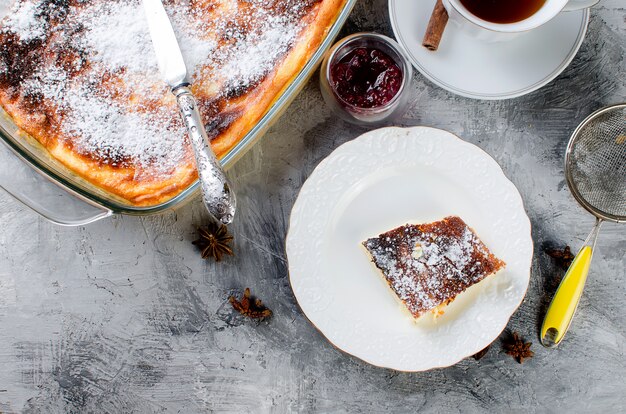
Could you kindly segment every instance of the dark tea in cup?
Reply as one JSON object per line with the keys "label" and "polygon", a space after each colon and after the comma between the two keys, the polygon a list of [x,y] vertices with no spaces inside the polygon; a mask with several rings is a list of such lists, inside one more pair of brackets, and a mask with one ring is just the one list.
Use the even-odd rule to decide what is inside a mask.
{"label": "dark tea in cup", "polygon": [[526,19],[536,13],[542,7],[546,0],[459,0],[462,5],[471,13],[477,17],[486,21],[499,24],[506,24],[518,22]]}

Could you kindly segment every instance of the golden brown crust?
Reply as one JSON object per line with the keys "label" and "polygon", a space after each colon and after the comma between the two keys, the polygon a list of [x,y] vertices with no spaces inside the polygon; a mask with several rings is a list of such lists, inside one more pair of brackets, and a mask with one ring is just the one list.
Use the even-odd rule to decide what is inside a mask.
{"label": "golden brown crust", "polygon": [[[297,74],[315,52],[323,40],[346,0],[324,0],[318,4],[318,8],[315,14],[311,16],[306,29],[302,32],[298,41],[275,71],[250,93],[243,97],[231,102],[235,105],[241,105],[241,111],[245,110],[245,116],[241,116],[216,138],[212,142],[212,146],[220,158],[241,139],[258,121],[281,92]],[[250,104],[252,100],[254,104]]]}
{"label": "golden brown crust", "polygon": [[[72,171],[99,187],[124,199],[136,206],[151,206],[160,204],[174,197],[192,184],[197,178],[194,161],[188,144],[182,161],[166,174],[151,174],[150,170],[131,163],[110,164],[104,162],[91,154],[86,154],[73,148],[67,137],[56,124],[58,117],[51,105],[40,105],[30,97],[16,92],[18,86],[0,82],[0,103],[18,127],[37,139],[55,158]],[[322,0],[314,4],[303,18],[306,24],[293,45],[271,72],[264,77],[258,84],[241,95],[220,102],[220,108],[216,114],[209,98],[203,101],[203,97],[210,97],[212,85],[205,83],[202,78],[194,82],[193,90],[198,98],[204,119],[215,119],[223,121],[212,130],[212,146],[218,157],[222,157],[242,139],[253,127],[316,51],[344,5],[345,0]],[[169,92],[156,104],[175,108],[174,100]],[[9,39],[5,36],[0,39],[0,45],[6,45]]]}

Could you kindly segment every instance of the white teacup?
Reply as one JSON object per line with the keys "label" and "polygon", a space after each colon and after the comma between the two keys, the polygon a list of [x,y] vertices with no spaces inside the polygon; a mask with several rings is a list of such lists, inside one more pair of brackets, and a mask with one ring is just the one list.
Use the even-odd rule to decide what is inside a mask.
{"label": "white teacup", "polygon": [[532,15],[525,19],[512,23],[494,23],[480,18],[473,14],[464,7],[460,0],[443,0],[443,4],[449,16],[449,21],[460,26],[464,30],[474,37],[488,41],[505,41],[513,38],[522,33],[536,28],[549,21],[563,11],[572,11],[590,7],[599,2],[599,0],[546,0],[542,7]]}

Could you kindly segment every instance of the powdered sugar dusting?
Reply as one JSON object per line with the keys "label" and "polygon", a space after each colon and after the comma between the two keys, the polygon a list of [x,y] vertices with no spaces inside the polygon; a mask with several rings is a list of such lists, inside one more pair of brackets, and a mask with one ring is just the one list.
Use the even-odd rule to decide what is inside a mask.
{"label": "powdered sugar dusting", "polygon": [[295,31],[290,27],[288,19],[281,16],[270,16],[267,21],[266,30],[252,32],[249,38],[253,42],[237,42],[228,59],[221,58],[227,62],[217,73],[223,78],[227,88],[236,88],[242,85],[256,82],[270,70],[277,58],[287,51],[295,37]]}
{"label": "powdered sugar dusting", "polygon": [[146,35],[149,31],[147,22],[140,4],[111,2],[98,3],[76,14],[77,22],[86,27],[84,38],[79,38],[78,41],[85,50],[92,50],[91,56],[93,60],[101,63],[108,69],[117,70],[124,68],[130,71],[144,72],[156,69],[156,59],[152,46],[151,39]]}
{"label": "powdered sugar dusting", "polygon": [[11,27],[13,31],[20,34],[20,37],[25,41],[29,41],[43,38],[46,33],[47,27],[47,23],[42,19],[37,17],[37,10],[41,2],[42,1],[37,1],[33,2],[17,2],[12,11],[7,17],[5,24],[7,27]]}
{"label": "powdered sugar dusting", "polygon": [[209,64],[213,58],[214,54],[219,52],[218,48],[219,44],[217,40],[207,35],[210,27],[202,20],[202,16],[198,16],[180,9],[172,9],[170,15],[171,23],[177,35],[182,54],[191,77],[196,78],[199,74],[199,70],[205,65]]}
{"label": "powdered sugar dusting", "polygon": [[[20,80],[22,96],[42,96],[53,105],[58,118],[50,121],[73,148],[110,165],[134,166],[158,175],[168,174],[190,155],[187,134],[179,118],[177,107],[159,73],[155,55],[142,5],[139,0],[82,1],[18,0],[3,23],[2,32],[16,34],[21,42],[42,41],[41,52],[53,54],[56,58],[46,58],[45,64]],[[189,79],[199,87],[195,92],[206,101],[221,102],[245,92],[263,79],[290,48],[303,27],[301,18],[308,8],[300,0],[278,0],[279,11],[261,0],[238,1],[194,2],[180,0],[167,2],[166,7],[186,62]],[[207,124],[218,113],[203,113]]]}
{"label": "powdered sugar dusting", "polygon": [[[70,89],[77,94],[67,94],[63,102],[71,112],[71,121],[63,124],[63,129],[69,136],[80,137],[77,143],[81,148],[96,154],[101,158],[107,158],[109,163],[114,166],[124,161],[121,157],[132,154],[134,159],[143,165],[154,165],[164,168],[171,168],[170,164],[162,160],[171,160],[177,163],[182,156],[182,142],[177,138],[185,135],[182,127],[175,128],[176,134],[164,133],[163,125],[167,125],[169,113],[156,110],[148,116],[140,112],[128,112],[125,108],[118,105],[112,105],[104,98],[91,94],[88,89],[79,87]],[[82,111],[71,110],[81,105]],[[124,153],[119,153],[121,143]],[[94,131],[94,125],[99,127]],[[148,121],[155,120],[154,124]]]}
{"label": "powdered sugar dusting", "polygon": [[502,267],[503,263],[497,260],[468,226],[459,217],[449,217],[441,221],[422,226],[406,225],[393,230],[378,237],[367,240],[364,244],[370,253],[375,264],[381,270],[392,288],[413,314],[417,316],[451,300],[467,288]]}

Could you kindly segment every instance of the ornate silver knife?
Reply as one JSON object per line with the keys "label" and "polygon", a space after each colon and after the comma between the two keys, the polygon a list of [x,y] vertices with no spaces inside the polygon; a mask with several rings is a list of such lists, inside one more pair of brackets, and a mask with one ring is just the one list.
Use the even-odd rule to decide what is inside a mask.
{"label": "ornate silver knife", "polygon": [[234,217],[236,206],[236,198],[229,182],[220,164],[212,150],[206,131],[198,110],[196,101],[189,88],[190,84],[187,79],[187,70],[174,32],[161,0],[143,0],[144,8],[160,71],[175,95],[194,150],[195,158],[205,206],[211,215],[224,224],[230,224]]}

